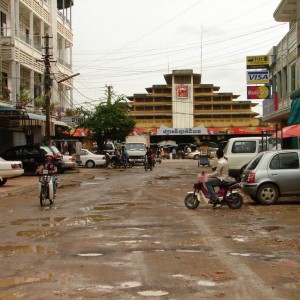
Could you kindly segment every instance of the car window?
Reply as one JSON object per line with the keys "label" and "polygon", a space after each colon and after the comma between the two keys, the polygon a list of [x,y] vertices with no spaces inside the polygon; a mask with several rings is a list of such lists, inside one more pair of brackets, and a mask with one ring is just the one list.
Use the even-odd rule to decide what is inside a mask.
{"label": "car window", "polygon": [[57,147],[53,146],[50,146],[51,149],[54,154],[59,154],[60,155],[61,154],[59,150],[58,151]]}
{"label": "car window", "polygon": [[40,146],[40,149],[44,151],[45,153],[49,152],[53,152],[49,146]]}
{"label": "car window", "polygon": [[34,147],[24,147],[23,150],[23,154],[24,156],[31,155],[39,155],[39,151]]}
{"label": "car window", "polygon": [[261,160],[264,154],[265,153],[260,153],[251,160],[246,169],[249,170],[254,170],[257,166]]}
{"label": "car window", "polygon": [[87,155],[87,152],[83,150],[81,150],[81,155]]}
{"label": "car window", "polygon": [[232,148],[232,153],[255,153],[256,151],[256,141],[237,141],[233,143]]}
{"label": "car window", "polygon": [[270,163],[270,169],[298,169],[299,167],[299,159],[298,154],[294,152],[289,152],[291,153],[282,153],[275,155],[272,159]]}
{"label": "car window", "polygon": [[14,148],[16,149],[11,149],[6,152],[5,155],[9,158],[10,158],[14,159],[20,157],[22,150],[21,152],[21,148]]}

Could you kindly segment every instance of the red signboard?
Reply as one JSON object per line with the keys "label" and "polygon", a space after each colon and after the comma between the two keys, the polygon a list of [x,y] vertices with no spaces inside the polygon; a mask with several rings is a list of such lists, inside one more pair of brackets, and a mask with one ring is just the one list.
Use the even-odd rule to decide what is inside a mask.
{"label": "red signboard", "polygon": [[177,98],[189,98],[189,86],[187,85],[179,85],[176,87],[177,91],[176,89],[177,93]]}
{"label": "red signboard", "polygon": [[268,86],[247,86],[247,99],[254,100],[264,99],[268,99],[270,96],[270,87]]}

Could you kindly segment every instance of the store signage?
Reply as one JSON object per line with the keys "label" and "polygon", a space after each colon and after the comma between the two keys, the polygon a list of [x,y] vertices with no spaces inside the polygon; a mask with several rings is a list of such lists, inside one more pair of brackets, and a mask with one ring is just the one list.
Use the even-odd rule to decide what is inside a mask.
{"label": "store signage", "polygon": [[247,99],[253,100],[266,99],[270,98],[270,87],[268,86],[247,86]]}
{"label": "store signage", "polygon": [[68,126],[73,127],[78,126],[82,124],[84,122],[85,118],[81,116],[71,116],[73,117],[69,116],[71,117],[61,117],[61,121],[66,123]]}
{"label": "store signage", "polygon": [[177,85],[176,88],[176,97],[179,98],[189,98],[189,86],[187,85]]}
{"label": "store signage", "polygon": [[197,127],[187,128],[170,128],[163,125],[158,129],[157,134],[158,135],[197,135],[208,134],[207,129],[204,125],[201,125]]}
{"label": "store signage", "polygon": [[253,84],[264,84],[269,83],[269,73],[268,71],[264,71],[260,70],[262,71],[248,71],[247,74],[247,83],[248,85]]}
{"label": "store signage", "polygon": [[260,56],[247,56],[246,59],[247,69],[265,69],[269,67],[270,63],[270,56],[266,55],[262,55]]}

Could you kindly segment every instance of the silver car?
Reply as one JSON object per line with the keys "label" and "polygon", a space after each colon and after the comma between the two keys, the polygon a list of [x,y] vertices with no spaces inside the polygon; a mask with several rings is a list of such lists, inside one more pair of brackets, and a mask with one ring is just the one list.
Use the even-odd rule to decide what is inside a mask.
{"label": "silver car", "polygon": [[300,166],[299,168],[300,153],[299,149],[281,150],[261,152],[254,157],[249,163],[242,174],[241,187],[244,193],[249,195],[253,200],[261,204],[269,205],[277,203],[279,197],[284,196],[291,196],[300,195]]}

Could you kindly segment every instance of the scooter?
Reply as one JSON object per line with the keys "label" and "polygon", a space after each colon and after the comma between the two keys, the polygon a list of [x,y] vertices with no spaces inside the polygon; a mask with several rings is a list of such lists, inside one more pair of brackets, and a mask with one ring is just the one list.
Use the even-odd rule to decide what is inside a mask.
{"label": "scooter", "polygon": [[42,173],[38,173],[39,177],[39,192],[40,204],[42,207],[46,205],[46,200],[48,199],[51,205],[54,203],[54,199],[53,184],[55,184],[57,188],[58,182],[57,176],[54,183],[52,179],[52,176],[48,174],[48,170],[43,170],[43,172]]}
{"label": "scooter", "polygon": [[202,178],[200,177],[198,182],[194,184],[193,189],[194,187],[194,192],[188,192],[185,198],[184,202],[186,207],[190,209],[194,209],[198,207],[202,199],[205,203],[206,202],[203,196],[207,199],[209,199],[208,203],[213,204],[213,207],[226,205],[232,209],[238,209],[242,207],[243,203],[243,197],[235,190],[240,188],[240,184],[235,181],[231,182],[226,182],[219,186],[219,191],[215,194],[219,199],[219,201],[212,200],[212,196],[207,190],[204,184],[208,180],[207,176],[202,176]]}

